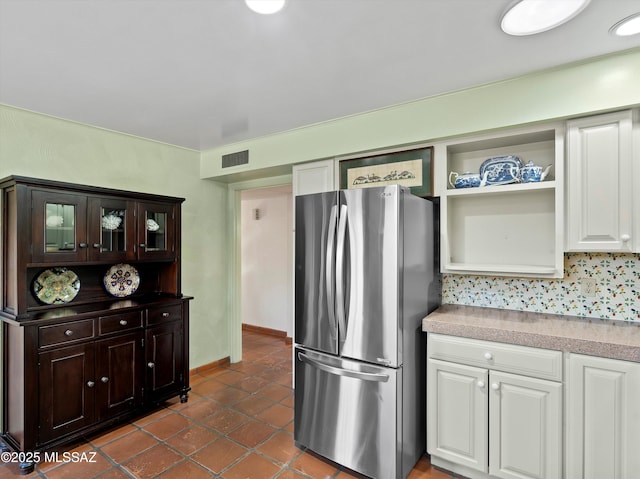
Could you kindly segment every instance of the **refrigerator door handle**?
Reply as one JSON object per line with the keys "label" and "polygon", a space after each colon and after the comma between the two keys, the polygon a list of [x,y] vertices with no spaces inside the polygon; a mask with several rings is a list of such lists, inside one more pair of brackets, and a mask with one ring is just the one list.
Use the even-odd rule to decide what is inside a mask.
{"label": "refrigerator door handle", "polygon": [[337,236],[336,269],[336,309],[337,313],[339,338],[343,338],[346,333],[345,302],[344,273],[344,265],[347,219],[347,206],[343,204],[340,208],[338,231]]}
{"label": "refrigerator door handle", "polygon": [[356,371],[340,368],[323,363],[307,356],[303,352],[298,352],[298,359],[319,369],[328,373],[345,377],[350,377],[366,381],[381,382],[387,382],[389,379],[389,375]]}
{"label": "refrigerator door handle", "polygon": [[[325,267],[325,281],[327,296],[329,321],[332,331],[335,332],[337,327],[334,306],[334,298],[335,288],[333,282],[335,271],[334,272],[335,264],[334,254],[335,240],[335,234],[337,218],[337,206],[333,206],[331,211],[327,236],[327,251]],[[336,341],[338,335],[336,333]]]}

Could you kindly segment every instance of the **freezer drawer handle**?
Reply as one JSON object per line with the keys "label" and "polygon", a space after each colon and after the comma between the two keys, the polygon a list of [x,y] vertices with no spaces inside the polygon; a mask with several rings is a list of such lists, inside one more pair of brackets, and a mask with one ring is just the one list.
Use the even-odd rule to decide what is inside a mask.
{"label": "freezer drawer handle", "polygon": [[382,382],[388,382],[389,376],[384,374],[368,373],[349,370],[328,365],[313,359],[300,352],[298,354],[298,358],[302,361],[328,373],[367,381]]}

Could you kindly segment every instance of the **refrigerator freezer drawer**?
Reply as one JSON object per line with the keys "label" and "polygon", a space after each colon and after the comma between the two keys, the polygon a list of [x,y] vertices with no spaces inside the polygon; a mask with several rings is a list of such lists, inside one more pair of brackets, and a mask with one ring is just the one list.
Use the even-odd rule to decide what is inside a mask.
{"label": "refrigerator freezer drawer", "polygon": [[295,413],[294,436],[296,443],[362,474],[379,479],[394,479],[401,476],[400,426],[401,408],[400,387],[403,369],[384,368],[302,349],[295,349]]}

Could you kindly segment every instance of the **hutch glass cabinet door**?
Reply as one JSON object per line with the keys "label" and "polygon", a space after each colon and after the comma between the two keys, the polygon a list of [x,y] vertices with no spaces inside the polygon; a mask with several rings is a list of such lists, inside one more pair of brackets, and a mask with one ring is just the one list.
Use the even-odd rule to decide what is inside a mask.
{"label": "hutch glass cabinet door", "polygon": [[124,200],[104,198],[91,198],[89,202],[89,227],[88,231],[89,259],[94,260],[125,261],[135,259],[135,204]]}
{"label": "hutch glass cabinet door", "polygon": [[138,203],[138,237],[139,243],[138,258],[143,259],[171,259],[175,257],[175,215],[174,206],[171,204]]}
{"label": "hutch glass cabinet door", "polygon": [[32,194],[32,225],[33,241],[32,262],[70,262],[87,260],[86,221],[87,196],[39,190],[34,190]]}

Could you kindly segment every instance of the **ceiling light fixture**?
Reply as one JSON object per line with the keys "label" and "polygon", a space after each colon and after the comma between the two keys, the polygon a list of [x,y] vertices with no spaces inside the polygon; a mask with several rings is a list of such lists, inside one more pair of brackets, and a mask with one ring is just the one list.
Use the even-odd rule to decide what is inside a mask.
{"label": "ceiling light fixture", "polygon": [[627,36],[634,35],[640,33],[640,12],[627,17],[618,22],[611,27],[610,32],[615,34],[619,36]]}
{"label": "ceiling light fixture", "polygon": [[519,36],[530,35],[543,32],[559,26],[568,21],[577,15],[589,4],[590,0],[518,0],[503,16],[501,22],[501,27],[504,32],[511,35]]}
{"label": "ceiling light fixture", "polygon": [[245,0],[246,5],[255,12],[262,14],[271,14],[275,13],[279,11],[285,6],[286,0]]}

